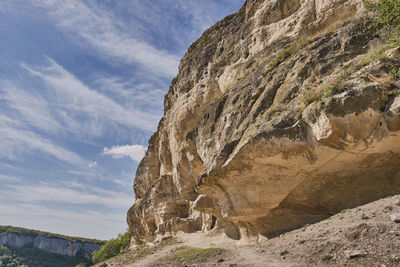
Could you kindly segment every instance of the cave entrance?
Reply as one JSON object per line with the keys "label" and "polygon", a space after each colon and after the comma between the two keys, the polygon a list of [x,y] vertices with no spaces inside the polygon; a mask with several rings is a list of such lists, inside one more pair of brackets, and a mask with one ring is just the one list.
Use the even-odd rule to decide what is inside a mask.
{"label": "cave entrance", "polygon": [[214,229],[216,224],[217,219],[213,214],[211,220],[212,218],[212,220],[210,228],[210,230]]}

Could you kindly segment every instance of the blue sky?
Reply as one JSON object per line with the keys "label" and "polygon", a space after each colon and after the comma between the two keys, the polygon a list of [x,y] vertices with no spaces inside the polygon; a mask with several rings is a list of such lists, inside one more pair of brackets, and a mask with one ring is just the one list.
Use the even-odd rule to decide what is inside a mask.
{"label": "blue sky", "polygon": [[134,199],[132,184],[137,166],[144,154],[149,138],[155,130],[163,112],[163,97],[167,92],[172,78],[176,75],[179,61],[191,43],[199,37],[202,32],[217,21],[239,9],[245,0],[156,0],[152,1],[134,0],[0,0],[0,203],[0,224],[19,226],[65,234],[103,239],[110,239],[127,228],[125,216]]}

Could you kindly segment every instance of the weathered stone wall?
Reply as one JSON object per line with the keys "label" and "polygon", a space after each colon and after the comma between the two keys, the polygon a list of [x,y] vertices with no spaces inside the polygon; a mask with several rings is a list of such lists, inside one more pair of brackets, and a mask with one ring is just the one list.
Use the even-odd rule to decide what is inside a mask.
{"label": "weathered stone wall", "polygon": [[248,0],[238,12],[224,19],[208,30],[191,46],[181,62],[178,75],[173,81],[165,100],[165,114],[152,138],[145,157],[138,167],[134,185],[136,201],[128,213],[128,222],[135,244],[152,241],[159,236],[180,231],[188,232],[203,231],[212,234],[224,232],[230,238],[257,241],[260,236],[270,236],[323,219],[345,208],[353,207],[400,191],[400,82],[389,78],[388,71],[400,64],[399,49],[392,49],[379,58],[368,60],[368,51],[382,41],[369,26],[370,18],[365,14],[361,0],[306,0],[300,1],[272,0]]}

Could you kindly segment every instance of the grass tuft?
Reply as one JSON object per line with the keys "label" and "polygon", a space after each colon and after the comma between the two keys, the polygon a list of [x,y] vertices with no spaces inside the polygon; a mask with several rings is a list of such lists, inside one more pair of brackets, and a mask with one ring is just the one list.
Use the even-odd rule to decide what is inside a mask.
{"label": "grass tuft", "polygon": [[297,39],[294,43],[280,50],[277,55],[275,59],[270,64],[270,69],[274,69],[276,67],[285,60],[303,48],[307,45],[316,40],[337,29],[338,28],[343,26],[349,22],[350,21],[346,20],[344,21],[338,21],[329,25],[325,28],[311,35]]}
{"label": "grass tuft", "polygon": [[218,248],[205,248],[207,249],[195,248],[186,246],[182,246],[177,248],[173,251],[172,259],[173,258],[177,261],[182,263],[183,262],[197,261],[201,261],[210,256],[222,253],[222,250]]}
{"label": "grass tuft", "polygon": [[330,255],[325,255],[322,257],[322,261],[330,261],[332,258],[332,256]]}
{"label": "grass tuft", "polygon": [[289,253],[288,250],[284,250],[280,252],[280,255],[283,256],[287,255]]}
{"label": "grass tuft", "polygon": [[368,216],[363,213],[361,217],[363,219],[361,220],[366,220],[370,219]]}

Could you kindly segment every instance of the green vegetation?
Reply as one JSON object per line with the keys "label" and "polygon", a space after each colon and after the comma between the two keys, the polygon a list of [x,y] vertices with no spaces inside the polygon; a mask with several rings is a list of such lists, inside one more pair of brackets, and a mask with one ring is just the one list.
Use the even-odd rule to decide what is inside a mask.
{"label": "green vegetation", "polygon": [[400,67],[395,67],[391,70],[390,75],[391,75],[393,79],[400,79]]}
{"label": "green vegetation", "polygon": [[279,65],[281,63],[295,53],[303,48],[308,44],[327,34],[348,23],[350,21],[340,21],[333,23],[328,26],[322,30],[319,31],[312,35],[300,38],[297,40],[292,44],[280,50],[277,55],[275,59],[275,60],[270,63],[270,69],[272,69]]}
{"label": "green vegetation", "polygon": [[398,46],[400,43],[400,0],[381,0],[377,2],[373,2],[368,0],[364,0],[365,8],[366,6],[367,11],[374,12],[373,22],[375,27],[385,34],[386,40],[389,42],[396,43]]}
{"label": "green vegetation", "polygon": [[[298,112],[301,114],[307,106],[314,102],[324,100],[330,97],[343,91],[345,87],[350,87],[352,84],[344,81],[354,73],[364,67],[368,65],[372,62],[382,60],[384,57],[384,52],[397,46],[393,43],[386,43],[375,49],[365,54],[361,60],[357,62],[354,60],[345,67],[345,70],[332,79],[332,81],[320,87],[316,90],[310,90],[305,96],[305,98],[302,104],[302,109]],[[400,68],[394,67],[391,71],[387,77],[382,77],[376,80],[384,87],[390,87],[392,80],[400,77]],[[395,91],[388,91],[387,94],[390,95],[395,95],[399,92]]]}
{"label": "green vegetation", "polygon": [[386,205],[384,209],[385,213],[387,211],[392,211],[393,209],[393,207],[389,205],[387,207]]}
{"label": "green vegetation", "polygon": [[346,86],[351,86],[349,84],[342,82],[353,73],[358,68],[352,64],[349,64],[342,72],[335,77],[333,79],[331,82],[324,86],[319,88],[318,90],[312,90],[307,93],[303,102],[302,108],[300,111],[301,114],[307,106],[314,102],[321,101],[341,92]]}
{"label": "green vegetation", "polygon": [[392,255],[394,256],[389,257],[389,262],[395,263],[399,263],[400,261],[400,257],[398,256]]}
{"label": "green vegetation", "polygon": [[173,256],[172,256],[176,261],[181,262],[200,261],[213,255],[216,255],[222,253],[222,250],[217,248],[209,248],[203,249],[184,246],[176,248],[173,252]]}
{"label": "green vegetation", "polygon": [[305,227],[302,228],[303,233],[310,225],[311,224],[307,224],[303,226]]}
{"label": "green vegetation", "polygon": [[41,236],[64,239],[73,242],[91,243],[96,244],[103,244],[106,242],[100,240],[83,238],[79,237],[74,237],[58,234],[35,230],[18,227],[8,226],[1,226],[0,224],[0,233],[11,233],[35,237],[40,235]]}
{"label": "green vegetation", "polygon": [[113,257],[113,262],[117,265],[122,265],[122,266],[133,263],[137,260],[147,255],[153,254],[155,253],[166,246],[178,243],[177,239],[173,237],[170,237],[170,238],[155,242],[153,246],[150,246],[146,244],[141,245],[133,249],[128,253],[124,253],[117,255],[114,259]]}
{"label": "green vegetation", "polygon": [[383,45],[382,45],[379,47],[366,54],[359,64],[357,65],[358,69],[367,65],[374,61],[380,60],[384,57],[383,53],[388,50],[397,46],[393,43],[388,43]]}
{"label": "green vegetation", "polygon": [[93,252],[92,257],[93,262],[96,263],[101,262],[107,259],[118,255],[123,250],[129,246],[131,240],[131,236],[130,232],[126,232],[125,234],[120,234],[119,233],[118,238],[110,240],[103,245],[100,250],[96,251]]}
{"label": "green vegetation", "polygon": [[72,267],[80,264],[80,266],[90,266],[92,262],[87,252],[80,250],[76,256],[74,257],[60,255],[44,251],[37,248],[31,244],[26,246],[19,248],[4,246],[0,245],[0,266],[9,267]]}
{"label": "green vegetation", "polygon": [[280,252],[280,255],[283,256],[287,255],[289,253],[288,250],[284,250]]}
{"label": "green vegetation", "polygon": [[[384,52],[399,45],[400,45],[400,0],[381,0],[378,2],[373,2],[366,0],[364,2],[368,11],[376,13],[373,19],[373,27],[384,34],[386,38],[386,43],[364,55],[361,61],[348,64],[345,70],[339,74],[329,83],[315,90],[310,90],[308,94],[306,94],[302,107],[299,112],[301,114],[307,106],[314,102],[323,100],[341,92],[345,87],[351,85],[344,82],[346,78],[347,78],[355,72],[368,65],[372,62],[380,60],[384,58]],[[276,66],[286,58],[298,50],[304,47],[307,42],[302,41],[297,44],[296,43],[286,50],[279,53],[276,59],[271,66]],[[391,84],[391,79],[396,79],[400,78],[400,68],[395,65],[389,73],[390,77],[384,77],[376,80],[384,86],[384,87]],[[317,37],[309,37],[308,40],[312,40]],[[335,28],[331,26],[326,32]],[[389,94],[398,92],[388,92],[388,96]],[[317,36],[322,34],[320,32]]]}
{"label": "green vegetation", "polygon": [[332,258],[332,256],[330,255],[325,255],[322,257],[322,261],[330,261]]}
{"label": "green vegetation", "polygon": [[363,213],[361,217],[363,219],[361,220],[366,220],[370,219],[368,216]]}

